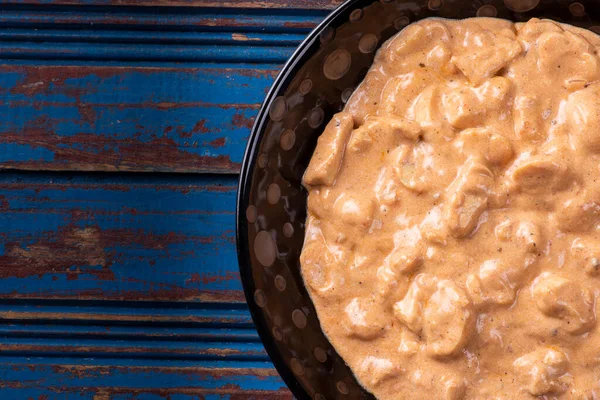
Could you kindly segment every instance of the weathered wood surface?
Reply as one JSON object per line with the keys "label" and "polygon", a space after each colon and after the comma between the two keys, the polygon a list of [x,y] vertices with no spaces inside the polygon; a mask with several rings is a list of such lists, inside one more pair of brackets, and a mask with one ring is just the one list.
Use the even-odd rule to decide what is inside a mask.
{"label": "weathered wood surface", "polygon": [[253,119],[277,70],[275,66],[226,66],[204,65],[193,68],[144,67],[4,65],[0,67],[0,118],[4,121],[0,126],[0,167],[36,170],[64,170],[218,172],[234,173],[238,171]]}
{"label": "weathered wood surface", "polygon": [[[2,28],[32,28],[34,23],[36,29],[63,30],[74,28],[85,31],[98,31],[102,29],[110,29],[115,32],[137,27],[146,28],[148,35],[159,35],[165,33],[166,28],[179,32],[193,30],[201,34],[203,29],[209,32],[237,32],[241,31],[271,33],[294,33],[300,31],[304,32],[312,28],[321,21],[327,12],[314,7],[307,9],[296,9],[283,6],[273,8],[275,0],[258,10],[249,8],[224,8],[220,6],[209,8],[202,7],[188,8],[169,7],[165,8],[99,7],[83,7],[79,8],[69,7],[31,6],[7,5],[3,6],[0,18]],[[138,3],[133,0],[129,0],[132,6]],[[85,0],[79,3],[93,3]],[[1,5],[7,1],[0,1]]]}
{"label": "weathered wood surface", "polygon": [[221,0],[223,1],[215,0],[1,0],[0,4],[25,4],[44,5],[48,4],[55,5],[94,5],[145,6],[175,6],[198,7],[220,7],[243,8],[254,8],[261,9],[270,8],[287,9],[291,8],[302,9],[322,9],[329,10],[333,9],[343,2],[343,0]]}
{"label": "weathered wood surface", "polygon": [[132,304],[85,301],[59,303],[39,300],[24,302],[0,302],[0,334],[2,338],[0,345],[2,357],[11,356],[82,357],[123,358],[140,360],[149,359],[215,361],[238,361],[267,362],[268,358],[254,329],[245,305],[229,304],[185,306],[180,304],[152,303],[142,307]]}
{"label": "weathered wood surface", "polygon": [[234,209],[236,176],[210,175],[102,175],[5,172],[0,174],[0,323],[0,397],[62,399],[65,393],[81,399],[148,399],[241,398],[291,398],[272,366],[253,327],[243,299],[234,248]]}
{"label": "weathered wood surface", "polygon": [[223,11],[203,8],[183,11],[171,8],[159,13],[109,7],[72,9],[56,7],[10,8],[0,13],[0,120],[0,168],[69,171],[138,171],[236,173],[239,168],[248,135],[257,111],[281,64],[287,60],[303,37],[324,16],[322,12],[295,10],[264,12],[231,9]]}
{"label": "weathered wood surface", "polygon": [[180,400],[203,399],[292,399],[290,394],[273,368],[254,329],[244,301],[235,252],[234,233],[237,175],[254,116],[277,72],[301,40],[340,0],[271,0],[0,0],[0,399]]}
{"label": "weathered wood surface", "polygon": [[234,239],[236,178],[232,177],[166,175],[162,176],[61,175],[6,173],[0,173],[0,237],[3,246],[0,255],[0,298],[29,298],[170,301],[209,302],[244,302],[237,267]]}
{"label": "weathered wood surface", "polygon": [[129,400],[133,399],[154,400],[241,399],[292,399],[291,393],[283,386],[276,372],[266,362],[203,362],[145,361],[141,364],[134,361],[125,363],[121,360],[103,359],[90,365],[85,361],[67,358],[47,359],[36,359],[17,357],[6,357],[0,366],[0,392],[7,399],[33,399]]}

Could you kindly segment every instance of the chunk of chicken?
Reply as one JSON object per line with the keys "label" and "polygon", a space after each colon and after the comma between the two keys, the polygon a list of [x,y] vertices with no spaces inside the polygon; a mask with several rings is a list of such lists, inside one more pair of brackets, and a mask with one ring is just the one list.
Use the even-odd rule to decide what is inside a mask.
{"label": "chunk of chicken", "polygon": [[379,70],[375,69],[371,69],[367,74],[365,78],[358,88],[353,93],[346,105],[345,111],[353,116],[356,125],[361,125],[364,123],[367,116],[377,114],[380,107],[378,97],[374,98],[366,93],[372,93],[374,90],[378,92],[382,90],[379,88],[386,83],[389,77]]}
{"label": "chunk of chicken", "polygon": [[597,112],[600,107],[600,84],[596,83],[584,89],[571,94],[568,98],[566,103],[565,112],[570,143],[575,150],[587,153],[594,153],[596,154],[600,152],[600,133],[598,129],[600,125],[600,114]]}
{"label": "chunk of chicken", "polygon": [[444,217],[453,236],[460,238],[470,235],[478,225],[479,219],[488,206],[488,199],[493,183],[493,176],[490,170],[483,165],[470,158],[460,169],[457,176],[447,189],[447,200],[444,211]]}
{"label": "chunk of chicken", "polygon": [[539,101],[537,97],[530,95],[517,95],[514,100],[512,113],[514,122],[514,128],[517,138],[524,141],[536,142],[546,138],[546,134],[544,129],[542,116],[537,111],[540,107]]}
{"label": "chunk of chicken", "polygon": [[591,239],[581,238],[576,238],[571,245],[571,251],[570,255],[576,265],[576,267],[584,271],[591,276],[598,276],[600,273],[600,242]]}
{"label": "chunk of chicken", "polygon": [[404,296],[408,289],[410,282],[409,276],[401,273],[394,269],[394,267],[389,265],[382,265],[377,269],[376,278],[376,289],[382,300],[387,305],[392,305]]}
{"label": "chunk of chicken", "polygon": [[563,352],[549,348],[541,348],[525,355],[515,360],[514,365],[516,372],[521,378],[525,384],[525,390],[534,396],[541,396],[545,394],[553,393],[560,394],[566,390],[565,380],[560,379],[567,373],[569,364],[567,357]]}
{"label": "chunk of chicken", "polygon": [[549,20],[541,20],[537,18],[531,18],[527,23],[521,24],[516,24],[519,39],[526,43],[527,47],[534,45],[537,38],[544,33],[549,32],[554,32],[561,33],[565,30],[556,22]]}
{"label": "chunk of chicken", "polygon": [[383,115],[379,116],[368,116],[365,123],[353,132],[348,143],[348,148],[353,151],[358,152],[363,151],[369,148],[371,143],[377,143],[379,148],[392,147],[396,146],[404,140],[412,141],[416,141],[420,135],[421,129],[418,123],[405,118],[392,115]]}
{"label": "chunk of chicken", "polygon": [[442,106],[446,113],[446,117],[451,125],[459,129],[464,129],[481,125],[490,111],[495,110],[504,105],[507,100],[511,85],[510,81],[503,77],[494,77],[476,88],[464,87],[453,89],[442,95],[441,102]]}
{"label": "chunk of chicken", "polygon": [[388,43],[387,48],[393,60],[397,60],[408,55],[412,55],[433,47],[441,43],[449,43],[451,35],[445,23],[441,21],[431,20],[427,20],[409,26],[405,29],[401,33]]}
{"label": "chunk of chicken", "polygon": [[412,146],[401,145],[393,150],[389,155],[389,160],[396,175],[396,179],[400,181],[405,188],[417,193],[422,193],[427,191],[432,187],[433,181],[432,177],[435,173],[429,164],[432,160],[433,147],[429,144],[425,142],[419,142]]}
{"label": "chunk of chicken", "polygon": [[563,329],[573,334],[580,334],[589,331],[595,324],[595,299],[591,294],[577,283],[546,271],[540,275],[534,282],[532,289],[532,296],[539,310],[546,315],[552,318],[556,318],[561,320]]}
{"label": "chunk of chicken", "polygon": [[445,245],[448,237],[448,229],[444,223],[444,219],[441,207],[435,205],[427,214],[420,225],[421,233],[425,239],[432,243]]}
{"label": "chunk of chicken", "polygon": [[469,36],[463,44],[465,49],[458,54],[452,57],[452,61],[458,68],[473,84],[477,85],[494,75],[518,56],[522,54],[523,50],[520,44],[515,38],[511,38],[501,35],[493,34],[489,32],[483,31]]}
{"label": "chunk of chicken", "polygon": [[560,204],[554,215],[559,229],[565,232],[588,232],[596,228],[600,220],[600,205],[591,191],[584,190]]}
{"label": "chunk of chicken", "polygon": [[455,373],[451,371],[447,371],[439,375],[433,372],[426,370],[416,370],[409,378],[410,382],[412,386],[418,388],[415,392],[423,394],[420,398],[418,394],[412,398],[418,399],[463,400],[466,390],[466,385],[465,380]]}
{"label": "chunk of chicken", "polygon": [[566,189],[572,182],[572,175],[568,166],[562,162],[545,155],[531,156],[525,155],[516,161],[506,174],[510,177],[510,185],[513,190],[529,193],[542,194],[546,193],[549,194]]}
{"label": "chunk of chicken", "polygon": [[456,73],[457,69],[455,65],[451,62],[452,54],[452,50],[450,45],[444,43],[440,43],[436,45],[427,53],[425,65],[435,71],[437,71],[444,77],[448,77]]}
{"label": "chunk of chicken", "polygon": [[420,350],[421,345],[420,341],[417,335],[411,331],[407,329],[402,329],[398,351],[403,354],[408,356],[416,354]]}
{"label": "chunk of chicken", "polygon": [[467,386],[464,379],[460,379],[456,376],[443,375],[440,379],[440,383],[442,384],[442,395],[443,400],[462,400],[465,396]]}
{"label": "chunk of chicken", "polygon": [[376,205],[373,199],[365,196],[354,196],[347,193],[342,193],[335,201],[333,205],[334,215],[335,220],[343,222],[345,224],[366,229],[372,224]]}
{"label": "chunk of chicken", "polygon": [[430,354],[437,356],[447,356],[455,354],[464,347],[475,328],[475,312],[468,296],[450,280],[440,280],[437,285],[436,291],[431,295],[423,312],[424,322],[424,331],[427,342],[427,348]]}
{"label": "chunk of chicken", "polygon": [[335,115],[324,130],[323,134],[319,137],[317,146],[309,165],[304,175],[304,184],[312,186],[323,185],[331,185],[334,183],[343,160],[344,152],[347,143],[354,126],[353,116],[350,113],[342,112]]}
{"label": "chunk of chicken", "polygon": [[344,262],[344,254],[340,253],[336,254],[332,254],[333,247],[328,246],[319,225],[314,217],[309,217],[303,250],[300,256],[300,260],[302,267],[302,274],[304,280],[314,291],[318,295],[327,297],[333,294],[335,290],[336,284],[331,276],[330,270],[335,265]]}
{"label": "chunk of chicken", "polygon": [[368,376],[368,385],[375,386],[386,380],[398,378],[402,374],[403,370],[400,366],[395,364],[391,359],[372,356],[367,356],[360,364],[358,368],[363,376]]}
{"label": "chunk of chicken", "polygon": [[544,245],[542,233],[538,226],[532,222],[528,221],[521,221],[518,225],[516,231],[516,237],[525,247],[528,252],[532,253],[536,253],[543,250],[542,249]]}
{"label": "chunk of chicken", "polygon": [[372,340],[382,336],[386,328],[386,322],[384,316],[380,315],[379,310],[379,305],[371,298],[361,298],[355,297],[346,306],[344,310],[345,311],[342,319],[342,323],[348,336],[353,336],[365,340]]}
{"label": "chunk of chicken", "polygon": [[565,31],[563,32],[545,32],[540,35],[536,42],[536,47],[538,55],[538,62],[537,64],[542,76],[553,82],[560,80],[567,89],[578,90],[582,88],[590,82],[596,81],[600,76],[600,66],[593,46],[582,36],[572,32]]}
{"label": "chunk of chicken", "polygon": [[384,259],[384,265],[390,266],[392,268],[396,271],[407,274],[413,272],[423,261],[423,247],[420,230],[416,225],[414,227],[397,231],[394,235],[394,248],[390,254]]}
{"label": "chunk of chicken", "polygon": [[504,137],[494,132],[488,128],[472,128],[461,131],[455,146],[467,157],[475,157],[483,159],[491,164],[501,166],[505,165],[509,162],[513,155],[511,143]]}
{"label": "chunk of chicken", "polygon": [[477,273],[468,276],[466,282],[466,289],[475,305],[491,304],[508,305],[514,302],[515,297],[520,275],[518,271],[505,265],[501,260],[493,259],[482,263]]}
{"label": "chunk of chicken", "polygon": [[405,326],[413,332],[419,334],[423,328],[423,322],[422,315],[427,301],[436,288],[437,279],[431,276],[424,274],[419,274],[413,280],[406,294],[402,300],[396,303],[393,307],[395,317],[401,321]]}
{"label": "chunk of chicken", "polygon": [[383,89],[381,96],[381,109],[390,114],[396,115],[404,117],[416,98],[425,90],[431,78],[430,73],[420,69],[398,75],[392,78],[388,81]]}
{"label": "chunk of chicken", "polygon": [[427,351],[434,356],[451,356],[463,348],[474,330],[475,314],[472,303],[466,294],[450,280],[438,280],[426,274],[419,274],[413,281],[405,297],[394,305],[394,314],[409,330],[418,335],[422,332],[427,344]]}
{"label": "chunk of chicken", "polygon": [[[397,173],[395,171],[395,167],[386,165],[382,167],[375,182],[374,189],[375,197],[380,205],[390,205],[396,203],[400,197],[398,191],[401,184],[398,181]],[[391,157],[394,154],[390,154]]]}
{"label": "chunk of chicken", "polygon": [[425,88],[414,100],[406,112],[406,117],[415,120],[424,130],[426,138],[434,138],[428,133],[429,129],[439,125],[439,116],[438,118],[440,96],[439,98],[439,89],[437,85],[432,85]]}

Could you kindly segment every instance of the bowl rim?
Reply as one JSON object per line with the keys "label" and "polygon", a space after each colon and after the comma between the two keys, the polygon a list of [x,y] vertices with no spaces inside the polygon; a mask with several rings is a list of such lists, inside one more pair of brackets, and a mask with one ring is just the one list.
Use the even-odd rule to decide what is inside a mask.
{"label": "bowl rim", "polygon": [[268,119],[268,114],[270,106],[281,90],[285,88],[298,68],[302,66],[308,58],[313,55],[310,51],[322,32],[327,28],[342,14],[352,7],[359,3],[370,4],[378,0],[346,0],[326,16],[308,35],[297,48],[282,68],[275,79],[258,112],[246,147],[240,172],[236,205],[236,248],[241,279],[246,301],[257,332],[273,364],[287,386],[295,397],[299,399],[311,399],[311,397],[297,379],[280,354],[275,343],[263,318],[252,304],[255,289],[248,283],[252,281],[252,268],[249,262],[250,257],[247,231],[248,227],[245,214],[249,202],[250,180],[255,167],[259,144],[264,134]]}

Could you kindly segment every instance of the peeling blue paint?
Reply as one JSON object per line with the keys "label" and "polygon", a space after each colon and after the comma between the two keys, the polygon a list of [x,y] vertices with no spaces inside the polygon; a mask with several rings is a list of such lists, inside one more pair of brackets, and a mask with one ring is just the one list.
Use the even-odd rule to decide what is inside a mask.
{"label": "peeling blue paint", "polygon": [[0,0],[0,173],[0,399],[63,399],[102,400],[292,399],[266,355],[246,307],[239,278],[234,241],[237,174],[254,117],[280,67],[302,39],[334,5],[335,1],[262,0],[243,8],[214,9],[212,0],[169,0],[169,7],[135,7],[153,0]]}

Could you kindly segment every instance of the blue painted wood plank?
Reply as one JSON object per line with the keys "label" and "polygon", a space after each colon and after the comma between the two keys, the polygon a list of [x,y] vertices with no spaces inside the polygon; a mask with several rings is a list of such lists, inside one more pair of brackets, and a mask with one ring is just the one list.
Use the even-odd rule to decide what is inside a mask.
{"label": "blue painted wood plank", "polygon": [[275,33],[253,32],[240,33],[234,32],[164,31],[109,30],[87,29],[42,29],[11,28],[0,30],[0,41],[48,42],[55,43],[67,42],[71,43],[76,42],[85,43],[90,42],[113,43],[135,43],[190,44],[213,45],[225,45],[246,44],[250,46],[284,46],[297,47],[302,40],[306,37],[305,33]]}
{"label": "blue painted wood plank", "polygon": [[98,44],[90,43],[82,44],[74,43],[70,44],[62,43],[20,43],[4,42],[0,48],[0,59],[28,59],[51,60],[59,59],[64,60],[139,60],[158,61],[167,60],[176,62],[183,61],[206,62],[273,63],[279,64],[285,62],[293,53],[294,47],[270,46],[238,46],[232,45],[219,47],[211,46],[189,46],[173,45],[166,47],[160,44],[137,44],[133,45],[113,44]]}
{"label": "blue painted wood plank", "polygon": [[141,305],[137,303],[114,302],[109,304],[105,301],[93,302],[72,301],[52,306],[48,301],[38,300],[18,303],[8,301],[0,302],[0,353],[7,357],[7,351],[20,354],[32,352],[32,346],[36,346],[36,353],[56,356],[58,346],[66,354],[89,357],[92,349],[97,355],[105,358],[113,354],[128,359],[136,358],[168,357],[172,359],[192,358],[203,359],[265,359],[265,355],[245,304],[194,304],[190,303]]}
{"label": "blue painted wood plank", "polygon": [[232,301],[243,302],[234,242],[236,177],[197,176],[191,177],[169,175],[161,178],[141,176],[58,176],[20,175],[16,173],[1,173],[0,181],[0,298],[40,298],[178,301]]}
{"label": "blue painted wood plank", "polygon": [[74,299],[68,301],[47,299],[42,299],[33,300],[7,299],[0,301],[0,321],[13,324],[24,324],[40,321],[61,325],[73,325],[86,323],[113,326],[122,323],[138,326],[146,326],[157,324],[164,326],[183,326],[196,327],[209,326],[219,328],[231,328],[248,329],[254,327],[245,303],[229,302],[209,303],[171,302],[166,303],[148,302],[131,302],[101,300],[97,301]]}
{"label": "blue painted wood plank", "polygon": [[[297,44],[337,1],[209,0],[1,0],[0,15],[0,93],[0,137],[0,169],[223,173],[227,175],[56,174],[52,173],[0,172],[0,399],[167,399],[171,400],[292,398],[265,355],[244,304],[233,241],[236,175],[253,118],[279,67]],[[146,8],[126,5],[164,5],[189,7]],[[214,8],[240,6],[239,10]]]}
{"label": "blue painted wood plank", "polygon": [[26,358],[9,356],[0,358],[0,393],[7,398],[24,399],[30,397],[36,399],[78,399],[101,400],[112,399],[196,399],[200,398],[239,399],[255,399],[274,398],[291,399],[291,395],[273,368],[267,362],[190,362],[159,360],[135,360],[127,361],[107,359],[99,360],[83,360],[66,358],[51,360],[36,357]]}
{"label": "blue painted wood plank", "polygon": [[[103,325],[71,325],[67,324],[53,325],[45,324],[41,325],[23,324],[25,325],[12,324],[8,325],[0,325],[0,337],[32,338],[36,340],[35,344],[47,346],[45,339],[58,338],[68,342],[92,338],[97,339],[99,344],[105,343],[102,339],[110,338],[110,339],[127,341],[133,345],[137,345],[137,340],[148,339],[162,343],[171,340],[205,341],[209,343],[228,343],[231,348],[237,348],[237,343],[244,342],[260,342],[257,333],[252,328],[244,329],[184,328],[178,326],[158,327],[153,325],[140,327],[136,326],[112,326],[108,327]],[[257,355],[264,356],[262,347]],[[142,352],[143,357],[149,355]]]}
{"label": "blue painted wood plank", "polygon": [[248,135],[258,108],[277,71],[277,67],[226,64],[222,65],[200,64],[195,68],[109,67],[105,66],[83,67],[16,65],[0,65],[0,119],[6,122],[0,125],[0,168],[67,170],[219,172],[238,172]]}
{"label": "blue painted wood plank", "polygon": [[78,357],[125,357],[129,359],[137,358],[209,360],[220,359],[269,361],[261,342],[240,342],[232,343],[225,340],[192,342],[183,342],[176,340],[169,342],[150,340],[128,340],[90,339],[78,337],[75,341],[71,338],[43,338],[4,337],[0,339],[0,351],[7,355],[22,356],[26,357],[30,356],[63,357],[67,356]]}
{"label": "blue painted wood plank", "polygon": [[239,8],[262,9],[305,9],[330,10],[341,4],[343,0],[0,0],[0,4],[22,4],[45,5],[73,5],[96,6],[126,6],[126,5],[139,7],[156,6],[168,6],[173,7],[177,6],[194,7],[224,7]]}
{"label": "blue painted wood plank", "polygon": [[4,9],[0,14],[0,27],[6,28],[17,27],[28,27],[40,29],[62,27],[84,27],[126,29],[130,27],[143,27],[154,30],[166,29],[187,30],[199,30],[249,32],[255,31],[288,33],[297,32],[307,32],[318,24],[327,13],[326,12],[285,9],[279,10],[271,8],[258,11],[229,9],[221,7],[209,9],[200,8],[196,10],[169,8],[160,11],[120,7],[107,8],[70,8],[46,7],[41,9],[16,7]]}

